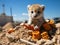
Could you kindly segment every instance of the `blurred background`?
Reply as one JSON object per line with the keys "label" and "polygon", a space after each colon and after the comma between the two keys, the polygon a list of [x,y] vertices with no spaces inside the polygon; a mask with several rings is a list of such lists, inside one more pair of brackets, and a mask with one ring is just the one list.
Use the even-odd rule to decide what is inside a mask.
{"label": "blurred background", "polygon": [[[32,5],[32,4],[41,4],[41,5],[45,5],[44,15],[45,19],[54,19],[55,20],[55,23],[60,22],[60,0],[0,0],[0,20],[1,22],[4,22],[4,20],[7,22],[9,21],[12,21],[12,22],[15,21],[15,22],[22,22],[28,20],[28,10],[27,10],[27,7],[28,5]],[[2,17],[1,16],[2,16]],[[5,17],[4,17],[5,16]],[[3,19],[4,18],[4,19]]]}

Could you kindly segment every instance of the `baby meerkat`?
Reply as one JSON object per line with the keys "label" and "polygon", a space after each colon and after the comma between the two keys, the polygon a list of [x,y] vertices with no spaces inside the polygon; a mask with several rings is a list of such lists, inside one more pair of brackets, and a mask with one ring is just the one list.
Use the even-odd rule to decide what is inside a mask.
{"label": "baby meerkat", "polygon": [[44,5],[34,4],[30,6],[29,4],[28,9],[28,13],[29,17],[28,24],[34,24],[34,26],[38,25],[36,26],[41,26],[42,22],[43,24],[45,20],[44,19],[44,15],[43,14],[45,7]]}
{"label": "baby meerkat", "polygon": [[38,27],[40,32],[41,32],[41,34],[45,32],[49,33],[48,34],[47,38],[48,37],[50,37],[51,40],[53,34],[54,35],[55,35],[56,29],[55,25],[56,24],[52,23],[54,21],[50,22],[52,21],[50,20],[47,22],[44,18],[44,12],[45,6],[44,5],[36,4],[31,4],[33,5],[28,5],[28,14],[29,18],[28,23],[29,25],[33,24],[35,26],[33,27]]}

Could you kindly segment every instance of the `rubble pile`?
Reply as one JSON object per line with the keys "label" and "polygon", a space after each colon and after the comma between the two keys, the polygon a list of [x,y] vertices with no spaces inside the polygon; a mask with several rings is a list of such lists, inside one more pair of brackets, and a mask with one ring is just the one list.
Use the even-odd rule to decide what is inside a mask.
{"label": "rubble pile", "polygon": [[[13,23],[7,23],[5,26],[1,27],[0,28],[0,45],[39,45],[43,44],[43,45],[47,44],[49,41],[51,44],[51,45],[55,44],[54,45],[59,45],[60,41],[59,43],[60,39],[59,40],[60,36],[60,31],[58,35],[57,33],[53,38],[52,40],[45,40],[46,43],[44,44],[43,42],[42,44],[42,40],[44,39],[38,40],[36,41],[32,40],[32,38],[30,34],[32,31],[33,30],[29,30],[22,27],[24,26],[19,25],[15,27],[11,24]],[[55,41],[51,41],[54,39],[55,39]],[[14,31],[9,31],[12,30]],[[59,28],[58,30],[60,30]],[[46,42],[46,41],[47,41],[48,42]],[[59,44],[57,44],[57,43],[58,43]]]}

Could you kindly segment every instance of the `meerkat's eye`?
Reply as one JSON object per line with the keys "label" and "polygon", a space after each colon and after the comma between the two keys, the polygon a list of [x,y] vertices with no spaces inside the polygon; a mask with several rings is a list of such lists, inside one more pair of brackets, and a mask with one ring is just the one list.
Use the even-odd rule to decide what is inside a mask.
{"label": "meerkat's eye", "polygon": [[33,13],[33,11],[30,12]]}
{"label": "meerkat's eye", "polygon": [[39,14],[40,12],[41,11],[36,12]]}

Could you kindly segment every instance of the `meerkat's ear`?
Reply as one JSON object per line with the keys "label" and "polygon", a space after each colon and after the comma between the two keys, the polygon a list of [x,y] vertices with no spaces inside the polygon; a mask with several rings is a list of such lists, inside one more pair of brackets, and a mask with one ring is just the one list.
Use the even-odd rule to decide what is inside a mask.
{"label": "meerkat's ear", "polygon": [[32,5],[29,5],[27,7],[29,11],[29,7]]}
{"label": "meerkat's ear", "polygon": [[45,6],[43,5],[41,5],[43,11],[45,8]]}

